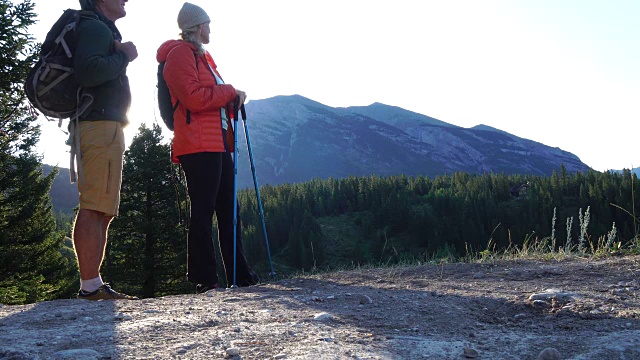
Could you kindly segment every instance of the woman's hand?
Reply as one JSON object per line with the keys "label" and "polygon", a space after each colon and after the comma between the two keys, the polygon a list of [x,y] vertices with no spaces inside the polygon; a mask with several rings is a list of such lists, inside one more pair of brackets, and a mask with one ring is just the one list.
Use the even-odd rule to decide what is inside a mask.
{"label": "woman's hand", "polygon": [[246,93],[243,91],[236,89],[236,94],[239,106],[240,106],[245,103],[246,97]]}

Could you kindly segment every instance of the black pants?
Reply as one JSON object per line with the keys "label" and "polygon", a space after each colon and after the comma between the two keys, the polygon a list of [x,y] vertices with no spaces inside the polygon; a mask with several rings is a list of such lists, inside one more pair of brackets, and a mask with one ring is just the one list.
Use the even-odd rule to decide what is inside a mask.
{"label": "black pants", "polygon": [[[213,216],[215,211],[218,222],[218,236],[226,279],[228,287],[233,284],[233,175],[234,171],[233,160],[229,152],[222,153],[198,153],[179,156],[179,159],[186,177],[191,206],[190,213],[190,225],[188,234],[187,273],[188,281],[198,284],[214,284],[218,282],[215,252],[212,237]],[[236,285],[241,286],[253,285],[258,282],[258,278],[254,271],[249,267],[243,252],[241,223],[238,215],[237,228],[236,253]]]}

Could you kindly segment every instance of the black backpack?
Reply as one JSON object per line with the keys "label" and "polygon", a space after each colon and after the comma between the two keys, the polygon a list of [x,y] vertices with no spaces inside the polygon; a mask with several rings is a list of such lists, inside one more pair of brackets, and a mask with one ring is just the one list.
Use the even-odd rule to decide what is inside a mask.
{"label": "black backpack", "polygon": [[73,61],[77,39],[76,29],[82,18],[89,15],[79,10],[67,9],[48,32],[39,54],[39,59],[30,71],[24,85],[24,89],[31,104],[46,117],[54,117],[60,119],[82,117],[89,109],[93,101],[93,97],[85,92],[83,88],[79,86],[74,76]]}
{"label": "black backpack", "polygon": [[[170,92],[163,75],[163,71],[165,62],[161,62],[158,64],[157,79],[157,93],[158,105],[161,117],[163,120],[167,128],[172,131],[174,130],[174,120],[173,116],[180,103],[178,99],[175,105],[172,104]],[[190,116],[191,112],[187,109],[186,123],[190,124]],[[198,56],[194,53],[196,61],[196,67],[197,69]]]}

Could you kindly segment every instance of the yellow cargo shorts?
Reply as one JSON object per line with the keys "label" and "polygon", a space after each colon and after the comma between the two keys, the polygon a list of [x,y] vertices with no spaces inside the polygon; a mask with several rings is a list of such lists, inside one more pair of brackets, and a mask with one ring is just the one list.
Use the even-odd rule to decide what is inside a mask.
{"label": "yellow cargo shorts", "polygon": [[80,166],[82,166],[82,175],[79,179],[78,184],[80,209],[87,209],[101,212],[108,216],[117,216],[120,200],[120,192],[122,180],[123,156],[125,149],[125,144],[123,128],[121,123],[116,121],[81,121],[79,124],[81,153]]}

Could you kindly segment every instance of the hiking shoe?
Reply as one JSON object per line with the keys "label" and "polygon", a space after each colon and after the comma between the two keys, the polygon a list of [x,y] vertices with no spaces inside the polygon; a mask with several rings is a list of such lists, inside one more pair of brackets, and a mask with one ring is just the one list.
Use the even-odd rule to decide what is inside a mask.
{"label": "hiking shoe", "polygon": [[204,293],[210,290],[218,288],[218,284],[217,283],[215,284],[197,284],[196,287],[196,294],[199,294]]}
{"label": "hiking shoe", "polygon": [[133,300],[139,300],[139,298],[134,296],[126,295],[128,294],[119,293],[111,288],[109,284],[105,283],[105,284],[96,290],[92,292],[87,292],[80,290],[77,296],[78,299],[93,300],[114,300],[118,299]]}

